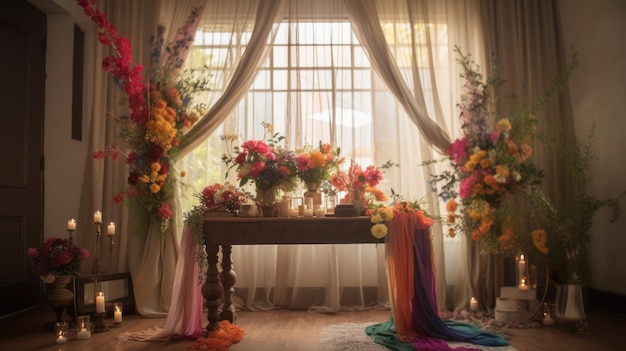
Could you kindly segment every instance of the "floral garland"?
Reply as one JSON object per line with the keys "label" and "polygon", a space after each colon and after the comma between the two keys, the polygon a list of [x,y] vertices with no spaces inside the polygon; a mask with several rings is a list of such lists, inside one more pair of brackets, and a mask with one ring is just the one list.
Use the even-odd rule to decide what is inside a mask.
{"label": "floral garland", "polygon": [[[454,237],[459,230],[468,234],[476,242],[480,243],[482,252],[500,252],[513,249],[516,235],[515,210],[507,201],[510,196],[525,188],[529,188],[539,183],[543,173],[527,161],[533,152],[531,144],[534,137],[537,122],[532,109],[523,110],[508,117],[495,116],[492,111],[495,95],[504,81],[497,78],[489,78],[486,84],[470,57],[463,54],[458,47],[454,49],[459,57],[457,61],[463,66],[464,93],[458,106],[462,123],[462,137],[454,141],[446,151],[453,171],[447,171],[434,177],[431,184],[444,180],[439,196],[446,202],[448,230],[448,236]],[[460,204],[455,200],[460,197]]]}
{"label": "floral garland", "polygon": [[126,144],[127,152],[111,145],[102,151],[93,151],[93,157],[98,160],[107,157],[113,160],[118,160],[122,154],[129,169],[127,188],[114,196],[114,201],[118,203],[128,198],[134,198],[138,200],[149,215],[159,218],[163,233],[169,226],[169,221],[172,215],[171,202],[173,198],[176,177],[172,171],[172,159],[177,153],[178,146],[183,142],[185,133],[191,128],[203,113],[203,106],[191,104],[194,93],[209,89],[209,82],[207,78],[192,71],[186,71],[179,75],[178,71],[182,64],[181,54],[186,51],[193,40],[193,33],[191,29],[198,20],[201,12],[198,8],[194,8],[184,26],[178,29],[176,39],[163,48],[164,27],[158,26],[157,35],[150,40],[153,46],[151,56],[152,68],[148,83],[145,84],[141,75],[144,67],[132,63],[131,47],[128,39],[120,35],[104,14],[96,6],[96,0],[76,0],[84,11],[100,29],[98,36],[100,43],[113,49],[114,53],[104,58],[102,64],[103,70],[113,76],[116,82],[128,97],[129,114],[117,118],[120,125],[119,138]]}
{"label": "floral garland", "polygon": [[366,215],[371,216],[370,221],[374,224],[370,230],[373,236],[379,239],[381,239],[387,236],[389,232],[388,227],[386,223],[390,222],[398,213],[407,213],[411,219],[415,221],[417,229],[429,229],[435,221],[422,209],[418,201],[413,201],[413,202],[401,200],[401,196],[394,194],[394,200],[390,206],[379,206],[369,209],[366,213]]}

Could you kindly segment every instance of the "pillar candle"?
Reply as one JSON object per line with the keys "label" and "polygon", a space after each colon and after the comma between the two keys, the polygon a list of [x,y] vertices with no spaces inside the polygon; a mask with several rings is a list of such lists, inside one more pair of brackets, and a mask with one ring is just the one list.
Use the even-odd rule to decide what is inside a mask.
{"label": "pillar candle", "polygon": [[470,301],[470,310],[473,311],[478,311],[479,307],[478,306],[478,302],[473,296]]}
{"label": "pillar candle", "polygon": [[67,230],[72,230],[72,231],[76,229],[76,222],[74,218],[73,218],[68,221]]}
{"label": "pillar candle", "polygon": [[122,312],[119,306],[115,306],[114,317],[114,323],[122,323]]}
{"label": "pillar candle", "polygon": [[98,209],[94,214],[94,220],[93,218],[94,223],[102,223],[102,214]]}
{"label": "pillar candle", "polygon": [[96,312],[98,313],[102,313],[106,311],[105,308],[105,297],[103,293],[101,292],[100,291],[98,296],[96,296]]}
{"label": "pillar candle", "polygon": [[518,262],[518,267],[519,273],[518,271],[519,277],[519,281],[521,284],[522,279],[526,276],[526,262],[525,257],[522,253]]}
{"label": "pillar candle", "polygon": [[111,236],[115,235],[115,224],[114,222],[110,222],[110,223],[107,227],[107,235]]}

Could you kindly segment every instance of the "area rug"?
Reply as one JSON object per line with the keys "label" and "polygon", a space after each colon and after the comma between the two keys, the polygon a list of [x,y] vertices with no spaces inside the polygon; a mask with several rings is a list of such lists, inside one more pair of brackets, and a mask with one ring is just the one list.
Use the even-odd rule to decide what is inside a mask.
{"label": "area rug", "polygon": [[[346,323],[330,325],[322,329],[318,350],[321,351],[387,351],[387,348],[374,342],[364,331],[367,326],[379,323],[380,322],[369,322],[367,323]],[[493,347],[476,345],[462,342],[447,342],[451,348],[466,347],[471,347],[480,350],[505,351],[515,351],[514,347],[508,346]]]}

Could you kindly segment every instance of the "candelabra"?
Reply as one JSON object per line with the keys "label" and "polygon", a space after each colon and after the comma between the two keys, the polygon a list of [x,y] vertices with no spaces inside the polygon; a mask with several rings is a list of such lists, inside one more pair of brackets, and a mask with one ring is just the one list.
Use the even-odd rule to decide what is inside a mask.
{"label": "candelabra", "polygon": [[114,245],[115,226],[112,222],[108,227],[107,236],[109,240],[109,247],[108,262],[105,267],[100,267],[100,257],[99,257],[102,232],[101,230],[102,218],[100,211],[96,211],[94,215],[94,224],[96,227],[96,242],[93,260],[92,275],[94,293],[95,317],[95,325],[94,332],[103,332],[109,330],[105,325],[104,320],[106,316],[106,308],[102,294],[98,295],[97,290],[98,277],[99,275],[107,272],[110,266],[112,257],[112,253]]}

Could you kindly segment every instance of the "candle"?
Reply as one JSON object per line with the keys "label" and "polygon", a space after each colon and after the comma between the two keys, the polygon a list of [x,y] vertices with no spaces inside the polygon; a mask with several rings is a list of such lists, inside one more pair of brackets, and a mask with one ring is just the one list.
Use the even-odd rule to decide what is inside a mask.
{"label": "candle", "polygon": [[76,230],[76,222],[74,218],[73,218],[69,220],[68,219],[67,230],[71,231]]}
{"label": "candle", "polygon": [[313,217],[313,210],[311,209],[304,209],[303,212],[303,216],[306,217]]}
{"label": "candle", "polygon": [[103,293],[101,292],[100,291],[98,296],[96,296],[96,312],[98,313],[102,313],[106,311],[105,308],[105,297]]}
{"label": "candle", "polygon": [[121,323],[122,323],[122,312],[118,305],[115,306],[114,317],[114,323],[118,324]]}
{"label": "candle", "polygon": [[98,209],[94,214],[94,220],[93,218],[94,223],[102,223],[102,214]]}
{"label": "candle", "polygon": [[479,307],[478,306],[478,302],[473,296],[470,301],[470,310],[473,311],[478,311]]}
{"label": "candle", "polygon": [[526,263],[525,256],[522,254],[521,253],[518,263],[518,269],[519,279],[520,283],[521,281],[526,275]]}
{"label": "candle", "polygon": [[77,331],[77,339],[83,340],[85,339],[89,339],[91,336],[91,332],[85,328],[84,327]]}
{"label": "candle", "polygon": [[67,342],[67,338],[68,337],[64,336],[63,332],[59,332],[59,333],[57,337],[56,342],[58,344],[65,343]]}
{"label": "candle", "polygon": [[521,283],[519,286],[519,289],[523,291],[527,291],[529,290],[529,286],[528,286],[525,278],[522,278]]}
{"label": "candle", "polygon": [[110,222],[110,223],[107,227],[107,235],[112,236],[116,235],[115,234],[115,224],[114,222]]}
{"label": "candle", "polygon": [[550,313],[544,313],[544,317],[542,321],[542,324],[548,326],[552,325],[556,322],[554,320],[550,315]]}
{"label": "candle", "polygon": [[315,211],[315,216],[321,218],[325,217],[325,209],[323,208],[317,208]]}
{"label": "candle", "polygon": [[299,210],[297,209],[290,209],[290,212],[289,210],[290,217],[298,217],[299,215]]}

